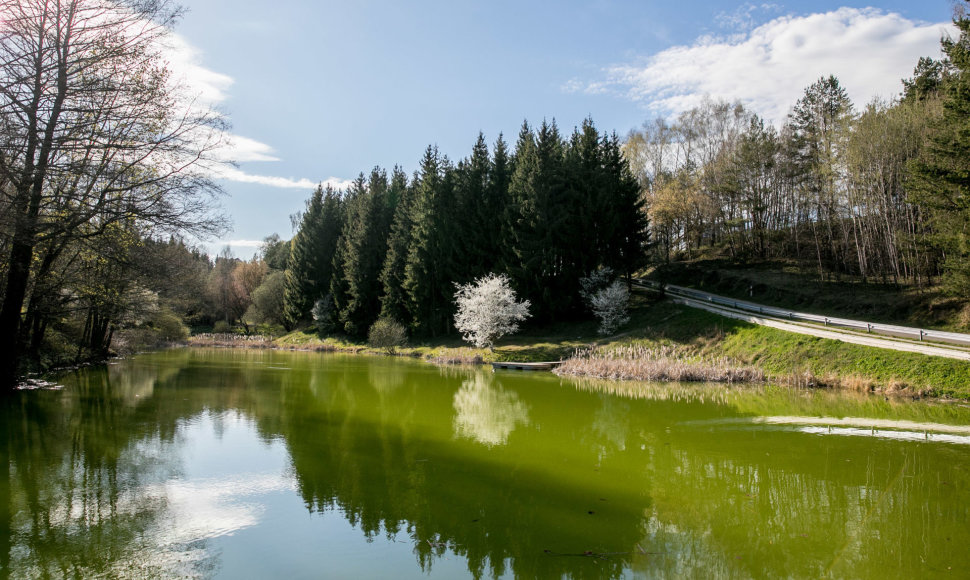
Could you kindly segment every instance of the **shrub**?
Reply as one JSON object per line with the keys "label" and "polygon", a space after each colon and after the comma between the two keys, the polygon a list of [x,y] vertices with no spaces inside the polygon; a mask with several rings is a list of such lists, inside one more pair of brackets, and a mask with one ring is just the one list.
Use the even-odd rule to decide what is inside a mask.
{"label": "shrub", "polygon": [[231,327],[228,322],[224,320],[216,321],[213,327],[213,333],[222,334],[231,332]]}
{"label": "shrub", "polygon": [[188,328],[176,314],[167,309],[163,309],[156,313],[153,317],[151,324],[157,332],[161,341],[172,343],[173,342],[182,342],[188,339],[190,333]]}
{"label": "shrub", "polygon": [[404,327],[392,319],[388,318],[380,318],[370,328],[368,335],[368,344],[373,348],[381,349],[390,354],[394,353],[396,348],[402,346],[406,343],[406,332]]}
{"label": "shrub", "polygon": [[609,335],[628,322],[630,318],[628,314],[629,300],[629,292],[625,284],[617,280],[608,286],[596,292],[592,296],[590,303],[592,310],[600,322],[600,326],[598,330],[601,335]]}
{"label": "shrub", "polygon": [[322,335],[333,331],[335,327],[334,321],[335,315],[335,309],[333,299],[330,293],[319,299],[315,302],[311,312],[317,332]]}

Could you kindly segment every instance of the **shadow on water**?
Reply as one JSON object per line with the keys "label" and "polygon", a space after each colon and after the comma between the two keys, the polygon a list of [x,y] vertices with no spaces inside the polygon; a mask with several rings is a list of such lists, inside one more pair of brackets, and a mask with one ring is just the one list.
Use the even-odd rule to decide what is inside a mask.
{"label": "shadow on water", "polygon": [[[0,578],[85,576],[210,577],[245,565],[225,558],[265,557],[228,549],[244,536],[266,541],[274,531],[253,511],[242,534],[202,529],[170,533],[180,495],[195,491],[189,447],[205,421],[218,441],[237,428],[251,429],[258,444],[243,453],[249,458],[276,444],[286,451],[292,485],[266,484],[275,492],[293,490],[316,526],[339,517],[356,529],[363,545],[389,551],[403,542],[409,547],[414,570],[382,568],[381,556],[365,562],[371,575],[417,576],[454,573],[453,561],[462,560],[467,576],[606,578],[626,576],[821,577],[869,577],[936,574],[969,568],[967,520],[970,515],[970,445],[963,444],[970,418],[967,408],[767,388],[607,383],[471,367],[441,368],[406,360],[306,353],[176,350],[64,376],[65,390],[22,393],[0,411],[0,449],[8,467],[0,476]],[[336,574],[332,557],[294,545],[292,554],[277,554],[279,568],[306,574]],[[234,507],[261,501],[256,492]],[[242,464],[236,480],[251,472]]]}

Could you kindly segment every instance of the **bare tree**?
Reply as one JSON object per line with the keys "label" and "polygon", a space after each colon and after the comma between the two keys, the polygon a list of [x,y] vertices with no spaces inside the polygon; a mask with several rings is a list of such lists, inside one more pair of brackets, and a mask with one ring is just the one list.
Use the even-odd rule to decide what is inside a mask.
{"label": "bare tree", "polygon": [[116,223],[143,234],[178,230],[202,233],[216,230],[221,223],[209,213],[211,194],[217,190],[208,176],[224,129],[221,117],[190,99],[176,83],[163,56],[166,37],[180,10],[164,0],[0,0],[0,184],[0,207],[5,208],[0,226],[6,271],[0,320],[0,388],[14,384],[22,341],[22,311],[29,308],[29,291],[38,247],[66,248],[66,240],[98,237]]}

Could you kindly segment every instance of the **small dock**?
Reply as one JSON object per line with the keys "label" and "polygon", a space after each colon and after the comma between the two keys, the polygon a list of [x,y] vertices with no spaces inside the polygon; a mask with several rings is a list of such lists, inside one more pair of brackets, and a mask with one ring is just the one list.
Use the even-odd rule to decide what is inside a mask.
{"label": "small dock", "polygon": [[549,371],[562,364],[562,361],[555,361],[551,362],[491,362],[493,369],[523,370],[526,371]]}

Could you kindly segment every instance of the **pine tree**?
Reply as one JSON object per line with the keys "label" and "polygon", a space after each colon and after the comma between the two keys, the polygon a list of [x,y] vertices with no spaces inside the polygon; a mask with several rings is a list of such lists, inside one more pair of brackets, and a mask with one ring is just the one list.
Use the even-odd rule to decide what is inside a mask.
{"label": "pine tree", "polygon": [[327,292],[332,278],[332,261],[342,226],[341,203],[338,193],[328,186],[325,191],[319,186],[307,204],[299,230],[291,242],[290,254],[285,273],[284,308],[284,320],[287,327],[291,329],[308,321],[313,304]]}

